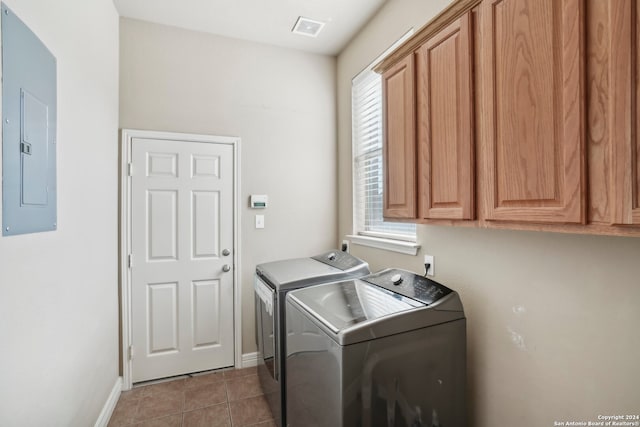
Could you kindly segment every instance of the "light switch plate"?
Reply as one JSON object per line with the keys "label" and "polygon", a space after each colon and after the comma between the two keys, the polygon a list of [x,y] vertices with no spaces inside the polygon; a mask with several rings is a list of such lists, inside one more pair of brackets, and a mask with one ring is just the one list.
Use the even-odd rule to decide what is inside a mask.
{"label": "light switch plate", "polygon": [[258,229],[264,229],[265,227],[265,220],[264,215],[256,215],[255,218],[255,228]]}

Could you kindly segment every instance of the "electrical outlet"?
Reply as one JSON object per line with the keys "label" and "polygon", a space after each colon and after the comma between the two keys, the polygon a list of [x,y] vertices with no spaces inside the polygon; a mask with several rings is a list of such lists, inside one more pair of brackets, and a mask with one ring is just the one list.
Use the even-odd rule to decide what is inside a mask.
{"label": "electrical outlet", "polygon": [[433,277],[435,273],[434,256],[429,255],[425,255],[424,257],[424,261],[425,265],[430,264],[429,270],[427,272],[426,270],[426,275],[430,277]]}
{"label": "electrical outlet", "polygon": [[348,253],[350,252],[349,240],[342,240],[342,245],[341,250]]}

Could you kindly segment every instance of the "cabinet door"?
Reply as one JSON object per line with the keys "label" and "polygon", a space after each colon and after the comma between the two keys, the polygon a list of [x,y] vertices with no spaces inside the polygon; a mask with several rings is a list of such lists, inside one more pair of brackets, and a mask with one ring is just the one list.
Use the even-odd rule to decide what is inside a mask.
{"label": "cabinet door", "polygon": [[414,64],[413,55],[409,56],[383,74],[382,78],[383,86],[384,126],[384,161],[385,181],[383,198],[384,202],[383,216],[387,218],[415,218],[417,213],[416,205],[415,146],[415,105],[414,82]]}
{"label": "cabinet door", "polygon": [[640,100],[640,46],[640,8],[635,0],[618,0],[611,3],[611,28],[612,32],[611,47],[611,100],[612,124],[611,128],[612,158],[612,181],[613,185],[612,200],[613,224],[640,224],[640,144],[639,140],[640,124],[639,104]]}
{"label": "cabinet door", "polygon": [[417,53],[416,69],[418,96],[418,190],[421,218],[432,219],[474,219],[474,175],[472,93],[472,51],[470,14],[467,13],[426,42]]}
{"label": "cabinet door", "polygon": [[483,189],[486,219],[548,223],[585,223],[584,76],[584,0],[486,0],[481,3],[480,30],[482,39],[480,48],[481,84],[481,109],[479,117],[482,131],[483,167],[486,174]]}

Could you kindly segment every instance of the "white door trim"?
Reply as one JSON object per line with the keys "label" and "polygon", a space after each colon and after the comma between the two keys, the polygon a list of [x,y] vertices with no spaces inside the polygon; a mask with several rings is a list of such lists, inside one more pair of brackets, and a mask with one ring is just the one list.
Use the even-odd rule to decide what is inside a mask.
{"label": "white door trim", "polygon": [[132,161],[131,154],[132,139],[136,138],[229,144],[233,147],[233,178],[234,184],[233,193],[233,234],[235,254],[235,263],[233,271],[234,293],[234,365],[238,368],[242,366],[241,288],[239,278],[241,258],[240,260],[240,207],[239,203],[240,185],[240,137],[202,135],[156,131],[121,129],[120,201],[120,259],[121,327],[122,345],[121,349],[123,382],[122,390],[130,390],[132,386],[132,365],[129,356],[129,351],[132,341],[131,318],[131,271],[128,267],[128,257],[131,252],[131,178],[129,174],[129,165]]}

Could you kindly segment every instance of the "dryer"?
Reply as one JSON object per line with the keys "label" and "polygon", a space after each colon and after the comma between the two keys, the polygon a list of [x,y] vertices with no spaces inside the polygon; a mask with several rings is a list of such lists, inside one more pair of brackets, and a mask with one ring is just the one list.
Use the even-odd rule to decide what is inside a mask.
{"label": "dryer", "polygon": [[282,426],[286,425],[286,396],[285,383],[286,377],[285,356],[285,297],[289,291],[314,285],[364,276],[370,273],[368,263],[345,252],[335,250],[311,257],[284,260],[260,264],[256,268],[255,282],[256,340],[258,351],[258,374],[260,383],[276,422]]}

